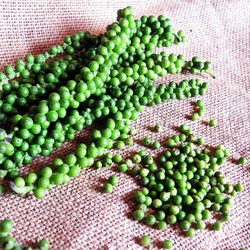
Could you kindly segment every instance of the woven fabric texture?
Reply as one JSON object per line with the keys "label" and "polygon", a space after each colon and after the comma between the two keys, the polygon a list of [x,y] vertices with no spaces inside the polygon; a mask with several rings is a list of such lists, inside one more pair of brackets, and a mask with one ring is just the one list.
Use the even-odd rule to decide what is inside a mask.
{"label": "woven fabric texture", "polygon": [[[223,144],[230,150],[234,158],[244,155],[250,159],[250,51],[250,0],[218,0],[196,1],[136,0],[132,1],[120,0],[35,0],[0,0],[0,68],[9,63],[13,63],[17,58],[23,58],[26,53],[38,53],[54,44],[58,44],[66,34],[71,34],[77,31],[89,31],[96,34],[103,32],[106,26],[115,20],[117,9],[130,5],[134,7],[136,16],[147,15],[166,15],[172,20],[176,29],[181,29],[185,32],[187,39],[186,43],[171,47],[168,51],[184,54],[188,59],[195,55],[213,63],[216,79],[202,76],[209,84],[209,89],[203,98],[206,106],[206,114],[197,122],[192,122],[185,117],[192,113],[194,108],[190,99],[181,101],[173,101],[153,107],[145,108],[133,125],[138,131],[135,145],[121,152],[126,155],[141,148],[138,141],[147,135],[161,141],[175,132],[174,127],[186,122],[197,134],[203,136],[208,144],[213,145]],[[250,248],[250,166],[236,165],[230,160],[220,169],[232,183],[243,182],[245,191],[237,195],[232,209],[230,222],[223,224],[223,230],[219,232],[206,230],[198,233],[194,239],[184,238],[177,229],[169,226],[166,231],[162,232],[131,220],[131,211],[133,207],[132,192],[138,187],[135,181],[130,177],[120,173],[120,182],[111,195],[100,192],[103,181],[114,171],[110,170],[86,170],[68,184],[51,190],[43,200],[37,200],[33,197],[22,198],[10,193],[0,197],[0,219],[8,217],[14,221],[15,227],[13,234],[20,242],[31,244],[43,237],[50,240],[52,250],[118,249],[142,249],[138,243],[138,238],[143,234],[151,235],[153,242],[153,249],[159,248],[159,242],[166,239],[173,239],[174,249],[196,250],[201,249],[218,249],[235,250],[241,247]],[[52,156],[45,159],[37,159],[31,164],[30,168],[38,168],[50,162],[53,157],[72,151],[77,142],[87,138],[88,132],[82,131],[75,142],[67,143]],[[167,83],[172,80],[188,79],[192,76],[183,74],[173,77],[169,76],[161,80]],[[154,133],[148,128],[157,123],[162,124],[165,129],[160,133]],[[206,124],[211,117],[217,118],[218,126],[211,128]]]}

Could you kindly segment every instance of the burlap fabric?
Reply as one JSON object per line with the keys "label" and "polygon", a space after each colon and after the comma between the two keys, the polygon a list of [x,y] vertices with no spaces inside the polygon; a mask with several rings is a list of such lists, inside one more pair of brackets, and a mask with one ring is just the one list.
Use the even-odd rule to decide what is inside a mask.
{"label": "burlap fabric", "polygon": [[[187,43],[168,49],[183,54],[188,58],[198,54],[203,60],[209,60],[213,63],[216,79],[204,78],[209,84],[209,89],[204,98],[206,106],[206,113],[199,122],[192,122],[186,119],[186,115],[192,114],[194,108],[190,100],[173,101],[153,107],[145,108],[133,125],[138,129],[137,141],[147,135],[162,141],[169,135],[174,133],[174,127],[184,122],[190,125],[197,134],[204,136],[207,143],[213,145],[224,144],[237,159],[241,154],[250,157],[250,71],[249,65],[250,53],[250,0],[228,1],[178,1],[154,0],[142,1],[108,0],[104,1],[90,0],[46,0],[16,0],[8,1],[0,0],[0,65],[3,66],[28,53],[39,53],[53,44],[59,43],[66,34],[87,30],[97,34],[104,31],[106,25],[115,20],[117,9],[130,5],[134,6],[136,16],[164,14],[172,19],[176,29],[183,29],[187,37]],[[223,225],[223,230],[219,232],[209,231],[198,232],[195,238],[189,239],[182,236],[176,228],[168,227],[164,233],[131,220],[132,192],[138,187],[134,180],[126,175],[120,174],[119,186],[115,188],[112,194],[102,194],[100,190],[103,182],[114,171],[108,170],[85,170],[67,185],[55,188],[42,200],[37,200],[32,197],[21,198],[9,193],[0,198],[0,218],[10,217],[16,225],[13,234],[21,242],[30,244],[43,237],[50,239],[52,250],[109,249],[142,249],[138,244],[138,237],[145,233],[152,237],[154,249],[158,248],[160,240],[173,239],[174,249],[194,250],[199,249],[238,249],[242,247],[250,247],[250,197],[250,173],[249,164],[245,166],[235,165],[230,161],[221,169],[232,183],[242,182],[246,190],[237,196],[231,214],[232,219]],[[68,143],[48,159],[38,159],[33,162],[31,168],[38,168],[49,162],[56,155],[63,155],[73,149],[77,142]],[[158,134],[151,132],[148,128],[156,123],[163,124],[164,131]],[[217,118],[218,126],[211,128],[205,123],[212,117]],[[165,78],[164,82],[183,79],[191,76],[182,75]],[[125,155],[140,148],[139,142],[132,147],[123,151]],[[87,131],[78,136],[78,141],[87,137]]]}

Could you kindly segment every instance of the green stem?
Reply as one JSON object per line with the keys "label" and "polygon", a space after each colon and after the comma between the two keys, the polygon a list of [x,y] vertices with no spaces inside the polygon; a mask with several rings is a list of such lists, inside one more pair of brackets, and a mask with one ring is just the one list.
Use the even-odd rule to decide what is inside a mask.
{"label": "green stem", "polygon": [[204,71],[209,75],[214,79],[215,79],[215,75],[210,71]]}
{"label": "green stem", "polygon": [[10,182],[10,186],[13,191],[18,194],[22,196],[26,195],[26,194],[32,190],[33,190],[34,187],[32,186],[16,187],[13,182]]}

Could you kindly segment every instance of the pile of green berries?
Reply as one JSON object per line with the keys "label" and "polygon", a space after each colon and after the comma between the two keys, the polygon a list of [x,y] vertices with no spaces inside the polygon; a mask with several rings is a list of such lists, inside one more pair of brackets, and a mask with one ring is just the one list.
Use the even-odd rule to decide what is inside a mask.
{"label": "pile of green berries", "polygon": [[225,164],[226,159],[229,155],[229,151],[222,146],[219,146],[213,151],[201,146],[205,141],[201,138],[197,138],[185,124],[180,126],[180,134],[174,135],[165,142],[167,147],[156,159],[143,150],[137,153],[141,156],[141,161],[138,162],[139,166],[136,170],[134,175],[139,179],[139,183],[142,187],[134,193],[134,199],[137,205],[133,213],[134,219],[138,221],[144,221],[147,225],[154,226],[163,231],[169,225],[177,224],[181,230],[183,230],[188,237],[194,237],[194,229],[206,229],[206,221],[216,214],[217,221],[213,225],[213,230],[220,230],[222,222],[230,220],[229,212],[235,196],[239,192],[243,191],[243,185],[239,183],[234,185],[230,184],[219,170],[219,166]]}
{"label": "pile of green berries", "polygon": [[[204,94],[208,84],[197,79],[183,80],[178,83],[172,82],[155,86],[153,81],[160,77],[180,73],[184,70],[206,73],[207,62],[198,67],[198,58],[194,65],[190,66],[183,56],[165,52],[155,53],[155,47],[168,47],[173,44],[184,42],[185,37],[182,31],[175,32],[169,19],[163,16],[143,16],[139,19],[134,19],[132,7],[128,7],[118,11],[117,21],[108,26],[106,32],[98,37],[86,32],[78,32],[71,36],[66,36],[62,44],[53,46],[47,51],[36,56],[26,55],[25,60],[17,60],[15,67],[8,65],[0,76],[2,87],[0,106],[0,124],[2,128],[0,132],[0,176],[11,181],[11,188],[17,193],[23,195],[32,191],[37,198],[43,198],[46,191],[54,186],[66,183],[78,174],[82,168],[92,166],[99,168],[105,165],[112,164],[110,158],[103,165],[102,161],[104,150],[113,148],[122,149],[132,145],[130,122],[136,119],[143,106],[150,106],[174,99],[179,100]],[[57,148],[62,146],[65,141],[74,139],[77,132],[94,123],[101,128],[91,131],[91,142],[87,144],[81,144],[74,153],[69,154],[63,159],[57,159],[50,165],[21,177],[18,168],[29,163],[37,156],[48,156]],[[151,145],[155,150],[160,147],[159,142],[155,142]],[[124,165],[120,170],[125,171]]]}

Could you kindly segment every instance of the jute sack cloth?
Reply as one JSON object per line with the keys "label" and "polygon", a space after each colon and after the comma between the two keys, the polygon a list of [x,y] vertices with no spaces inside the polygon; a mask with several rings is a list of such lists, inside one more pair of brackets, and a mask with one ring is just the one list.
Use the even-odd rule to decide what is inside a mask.
{"label": "jute sack cloth", "polygon": [[[199,135],[203,136],[208,144],[213,145],[224,144],[236,159],[242,154],[250,158],[250,69],[249,65],[250,55],[250,4],[248,0],[228,1],[177,1],[155,0],[141,1],[109,0],[103,1],[89,0],[24,0],[8,1],[0,0],[0,68],[9,63],[13,63],[17,58],[23,58],[26,53],[39,53],[54,44],[60,43],[65,35],[80,31],[89,31],[96,34],[104,32],[106,26],[115,20],[117,10],[128,5],[133,6],[137,17],[144,15],[167,15],[173,22],[176,30],[181,29],[186,33],[187,42],[169,49],[169,53],[174,52],[184,54],[188,59],[195,55],[213,63],[216,80],[203,76],[204,81],[209,81],[209,89],[203,98],[206,105],[206,114],[197,122],[192,122],[185,117],[194,111],[191,100],[173,101],[153,107],[145,107],[133,126],[139,131],[135,138],[135,145],[121,152],[126,155],[141,148],[139,140],[146,136],[162,141],[175,132],[173,127],[185,122]],[[218,249],[235,250],[241,247],[250,248],[250,171],[249,164],[245,166],[237,165],[229,161],[220,169],[232,183],[242,182],[246,190],[237,196],[232,209],[230,222],[223,224],[223,231],[217,232],[207,230],[198,233],[191,239],[183,237],[178,230],[170,226],[163,232],[134,221],[130,216],[133,206],[132,193],[138,186],[132,178],[120,173],[120,183],[111,194],[101,194],[101,187],[105,179],[114,172],[110,170],[85,170],[68,184],[51,190],[43,200],[37,200],[31,196],[22,198],[10,193],[0,198],[0,219],[8,217],[14,221],[15,227],[13,234],[18,240],[29,245],[44,237],[50,240],[52,250],[115,249],[123,250],[130,249],[142,249],[138,243],[138,238],[143,234],[149,234],[153,241],[153,248],[157,249],[161,240],[172,239],[175,249],[197,250],[202,249]],[[57,156],[62,156],[71,151],[80,142],[88,138],[88,129],[79,134],[76,141],[67,143],[50,157],[36,159],[27,169],[38,168],[44,166]],[[192,76],[183,74],[176,76],[163,78],[160,82],[178,81]],[[149,127],[158,123],[164,127],[164,131],[158,134],[151,132]],[[218,126],[211,128],[205,123],[212,117],[217,118]]]}

